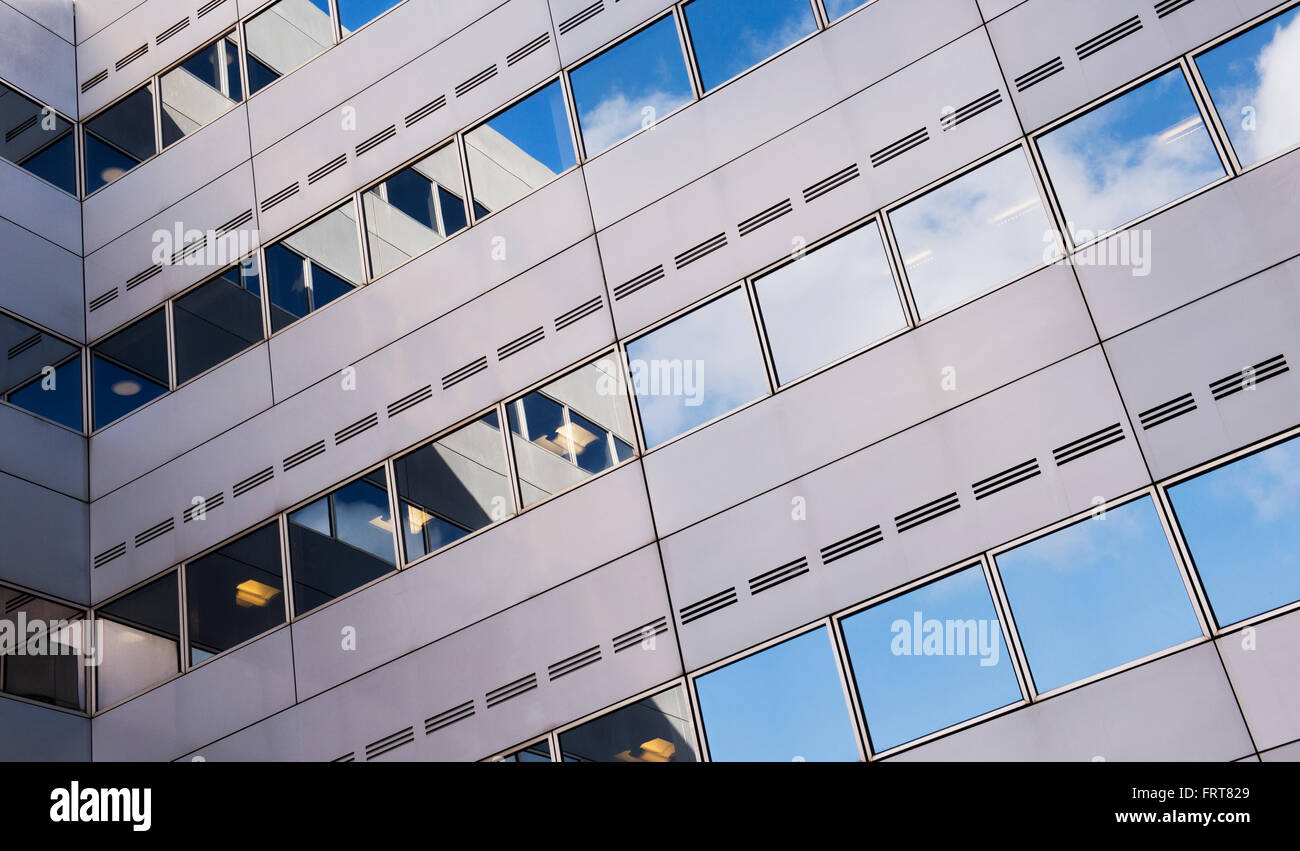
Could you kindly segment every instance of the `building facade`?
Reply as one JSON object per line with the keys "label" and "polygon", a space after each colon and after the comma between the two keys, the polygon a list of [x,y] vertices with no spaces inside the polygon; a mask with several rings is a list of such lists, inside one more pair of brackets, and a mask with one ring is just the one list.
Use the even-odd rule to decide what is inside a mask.
{"label": "building facade", "polygon": [[6,350],[0,404],[0,758],[47,760],[619,760],[1283,760],[1300,758],[1300,472],[1300,264],[1300,4],[1258,0],[80,0],[0,0],[0,321]]}

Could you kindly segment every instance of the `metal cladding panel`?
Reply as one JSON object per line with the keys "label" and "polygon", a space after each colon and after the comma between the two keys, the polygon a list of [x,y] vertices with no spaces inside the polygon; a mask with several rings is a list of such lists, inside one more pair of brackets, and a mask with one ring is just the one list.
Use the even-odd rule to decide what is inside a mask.
{"label": "metal cladding panel", "polygon": [[[104,429],[90,437],[90,465],[91,491],[96,499],[227,431],[272,406],[267,345],[260,344]],[[146,529],[161,518],[155,518],[140,528]]]}
{"label": "metal cladding panel", "polygon": [[[500,527],[469,540],[306,617],[294,624],[295,670],[300,700],[314,695],[558,585],[653,541],[654,535],[639,464],[633,463],[509,521]],[[341,649],[340,636],[346,627],[355,628],[356,649]],[[597,518],[600,531],[592,532]]]}
{"label": "metal cladding panel", "polygon": [[1262,753],[1257,759],[1263,762],[1300,762],[1300,741]]}
{"label": "metal cladding panel", "polygon": [[[880,0],[823,33],[707,96],[701,103],[659,122],[652,132],[642,133],[587,163],[593,216],[599,228],[606,227],[787,130],[979,26],[978,8],[969,0]],[[782,104],[782,109],[754,109],[754,103]],[[930,104],[935,119],[947,100]],[[954,68],[955,86],[962,70]]]}
{"label": "metal cladding panel", "polygon": [[[678,629],[688,670],[697,668],[826,615],[845,608],[1091,507],[1094,496],[1113,497],[1143,486],[1149,480],[1137,447],[1130,437],[1062,466],[1055,463],[1053,450],[1109,424],[1125,422],[1125,415],[1099,347],[1095,347],[756,497],[664,539],[662,549],[670,593],[678,612]],[[959,506],[915,527],[895,520],[951,494]],[[977,484],[1032,460],[1037,473],[991,494]],[[692,617],[695,603],[734,586],[738,602],[702,617]],[[801,558],[808,571],[772,587],[750,581]]]}
{"label": "metal cladding panel", "polygon": [[94,0],[94,2],[85,2],[79,3],[76,10],[77,38],[79,43],[86,41],[106,26],[133,8],[142,4],[146,0]]}
{"label": "metal cladding panel", "polygon": [[0,306],[39,323],[76,341],[85,341],[85,321],[81,257],[5,219],[0,217],[0,257],[4,258],[7,278],[20,284],[4,287],[0,292]]}
{"label": "metal cladding panel", "polygon": [[[1083,4],[1069,0],[1031,0],[988,23],[988,31],[1008,80],[1012,81],[1015,104],[1026,129],[1033,130],[1101,96],[1275,5],[1277,0],[1202,0],[1183,7],[1160,19],[1150,2],[1135,0],[1092,0]],[[1048,64],[1060,59],[1060,70],[1052,72]],[[1136,17],[1141,28],[1125,23]]]}
{"label": "metal cladding panel", "polygon": [[0,504],[6,508],[0,514],[0,578],[25,588],[85,604],[89,600],[88,504],[0,472]]}
{"label": "metal cladding panel", "polygon": [[[791,479],[1095,344],[1097,339],[1070,269],[1053,265],[986,296],[707,427],[696,434],[649,453],[644,461],[658,530],[663,536]],[[945,369],[955,370],[955,390],[943,389]]]}
{"label": "metal cladding panel", "polygon": [[4,51],[0,53],[0,78],[20,89],[32,97],[72,118],[77,118],[76,81],[74,77],[75,51],[71,44],[41,24],[8,5],[0,3],[0,31],[6,34]]}
{"label": "metal cladding panel", "polygon": [[[1293,223],[1300,220],[1300,150],[1229,180],[1099,244],[1095,251],[1084,250],[1085,262],[1076,266],[1084,293],[1103,339],[1107,339],[1171,310],[1300,253],[1300,234]],[[1133,247],[1142,252],[1148,264],[1109,264],[1109,257],[1126,258]]]}
{"label": "metal cladding panel", "polygon": [[73,0],[2,0],[8,5],[27,16],[70,43],[74,40],[73,13]]}
{"label": "metal cladding panel", "polygon": [[[612,326],[598,312],[551,335],[554,324],[546,324],[546,338],[502,362],[493,347],[510,341],[551,317],[598,295],[598,285],[578,270],[596,268],[589,241],[355,363],[355,390],[336,374],[212,439],[167,464],[97,500],[92,519],[92,554],[102,553],[170,516],[178,522],[162,548],[163,537],[97,568],[92,584],[98,600],[162,570],[179,558],[199,552],[265,520],[277,512],[363,472],[386,458],[565,368],[575,366],[612,342]],[[200,522],[183,523],[180,514],[196,496],[206,498],[223,492],[226,502]],[[328,445],[326,453],[285,473],[282,460],[321,439]],[[433,389],[429,401],[387,417],[387,406],[427,384]],[[444,388],[440,379],[481,358],[487,367],[465,380]],[[338,441],[338,432],[373,415],[376,425],[345,441]],[[233,487],[267,468],[273,477],[236,497]]]}
{"label": "metal cladding panel", "polygon": [[982,15],[985,21],[989,21],[1026,1],[1027,0],[977,0]]}
{"label": "metal cladding panel", "polygon": [[[350,36],[249,99],[253,151],[260,152],[325,114],[325,121],[333,120],[337,129],[340,119],[336,107],[348,102],[357,107],[358,127],[362,127],[374,107],[367,92],[384,86],[384,80],[403,75],[403,68],[420,63],[421,56],[503,2],[499,0],[407,0],[368,26],[360,36]],[[406,72],[407,98],[415,98],[433,81],[446,75],[415,77]],[[344,142],[356,143],[370,135],[359,130],[344,135]],[[479,39],[490,37],[486,32]]]}
{"label": "metal cladding panel", "polygon": [[[267,239],[292,228],[408,160],[414,158],[559,71],[554,46],[537,51],[509,67],[505,55],[551,30],[545,4],[513,0],[422,56],[409,63],[259,153],[254,159],[258,197],[263,201],[297,182],[299,193],[263,212],[262,223]],[[496,75],[458,97],[455,92],[458,85],[494,64]],[[405,118],[441,96],[447,104],[408,128]],[[348,164],[311,184],[308,175],[341,155],[346,156]],[[358,155],[357,148],[391,128],[395,135]],[[357,37],[358,45],[371,43],[369,34]]]}
{"label": "metal cladding panel", "polygon": [[897,761],[1057,761],[1090,762],[1099,757],[1105,761],[1231,761],[1255,752],[1229,685],[1214,649],[1206,643],[1004,715],[894,756]]}
{"label": "metal cladding panel", "polygon": [[[84,307],[89,336],[94,341],[141,315],[190,286],[242,259],[218,240],[210,252],[207,247],[172,264],[171,260],[185,243],[184,231],[210,232],[249,213],[251,220],[232,231],[240,248],[256,249],[259,243],[256,203],[253,194],[251,165],[246,163],[233,169],[161,213],[92,253],[85,261],[85,300],[87,304],[116,288],[119,295],[91,312]],[[167,256],[160,272],[133,286],[132,280],[155,265],[155,251]],[[176,234],[178,226],[183,233],[179,241]]]}
{"label": "metal cladding panel", "polygon": [[0,728],[9,731],[21,731],[20,735],[0,735],[0,762],[88,762],[91,758],[90,719],[59,711],[5,698],[0,698]]}
{"label": "metal cladding panel", "polygon": [[[962,38],[860,94],[599,233],[608,281],[616,288],[662,263],[664,279],[615,301],[615,316],[621,333],[630,333],[730,282],[791,254],[794,247],[814,241],[1014,139],[1020,130],[1008,101],[948,130],[942,130],[939,115],[944,103],[967,104],[1003,87],[996,62],[981,31]],[[925,127],[930,140],[873,169],[871,153]],[[854,165],[863,176],[805,203],[803,189]],[[680,269],[673,259],[718,233],[726,233],[728,245]],[[793,211],[742,236],[739,224],[785,200]]]}
{"label": "metal cladding panel", "polygon": [[[349,755],[362,762],[370,755],[379,760],[471,760],[483,758],[682,674],[676,642],[671,629],[649,644],[615,652],[612,639],[669,614],[655,547],[649,546],[301,703],[290,710],[195,751],[209,761],[262,759],[323,762]],[[555,680],[548,679],[549,666],[587,648],[599,646],[601,660]],[[488,707],[487,694],[532,674],[538,686]],[[426,734],[426,723],[469,702],[474,713]],[[412,741],[384,754],[377,743],[410,727]]]}
{"label": "metal cladding panel", "polygon": [[[76,60],[82,83],[106,69],[108,78],[80,95],[80,115],[87,116],[147,81],[153,75],[180,61],[232,28],[237,20],[236,4],[231,0],[225,0],[200,18],[197,13],[199,8],[207,5],[208,0],[146,0],[77,45]],[[147,44],[148,52],[118,69],[117,65],[143,46]],[[189,21],[185,27],[171,35],[164,35],[183,20]]]}
{"label": "metal cladding panel", "polygon": [[1288,614],[1221,637],[1216,642],[1249,729],[1260,752],[1300,738],[1300,659],[1295,651],[1300,639],[1300,611]]}
{"label": "metal cladding panel", "polygon": [[[1300,418],[1300,318],[1300,262],[1300,257],[1257,274],[1104,343],[1127,408],[1133,414],[1140,441],[1155,478],[1163,478],[1296,425]],[[1179,416],[1161,421],[1161,407],[1190,392],[1195,408]]]}
{"label": "metal cladding panel", "polygon": [[[512,279],[521,281],[510,289],[526,300],[526,307],[505,301],[488,324],[502,336],[493,346],[506,342],[539,324],[550,325],[553,318],[597,295],[607,302],[594,240],[584,239],[592,234],[581,172],[575,171],[493,216],[490,220],[460,233],[371,284],[313,314],[312,318],[276,335],[271,342],[276,398],[284,399],[358,361]],[[588,332],[599,323],[605,335],[596,346],[612,338],[612,327],[602,311],[602,318],[591,317],[572,327]],[[482,353],[478,352],[439,366],[449,372]],[[528,328],[516,328],[511,317],[518,317]]]}
{"label": "metal cladding panel", "polygon": [[83,207],[87,252],[93,252],[239,166],[249,158],[246,109],[241,104],[153,159],[140,165],[85,200]]}
{"label": "metal cladding panel", "polygon": [[200,745],[233,732],[294,704],[290,633],[283,628],[154,689],[92,719],[94,761],[161,761],[175,759]]}
{"label": "metal cladding panel", "polygon": [[559,54],[563,64],[568,65],[609,44],[623,34],[671,7],[671,0],[551,0],[550,5],[558,41]]}
{"label": "metal cladding panel", "polygon": [[8,405],[0,405],[0,434],[5,436],[0,442],[0,469],[11,474],[83,501],[87,500],[87,440],[82,435],[48,422],[22,410]]}
{"label": "metal cladding panel", "polygon": [[[5,160],[0,160],[0,215],[11,222],[78,255],[82,252],[82,236],[81,205],[74,197],[44,182]],[[15,203],[20,197],[23,203]]]}

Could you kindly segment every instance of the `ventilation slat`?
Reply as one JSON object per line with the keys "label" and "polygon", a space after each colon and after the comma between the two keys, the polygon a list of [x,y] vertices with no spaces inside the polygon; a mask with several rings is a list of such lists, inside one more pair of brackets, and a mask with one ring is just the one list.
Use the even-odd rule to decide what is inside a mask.
{"label": "ventilation slat", "polygon": [[358,420],[344,427],[336,432],[334,436],[335,445],[339,445],[363,433],[376,426],[378,421],[378,412],[373,412]]}
{"label": "ventilation slat", "polygon": [[366,746],[366,761],[371,760],[414,742],[414,734],[413,727],[407,727]]}
{"label": "ventilation slat", "polygon": [[456,86],[455,93],[458,98],[463,97],[475,88],[496,76],[498,72],[498,66],[494,63]]}
{"label": "ventilation slat", "polygon": [[124,555],[126,551],[126,542],[121,542],[95,556],[92,561],[93,568],[98,568]]}
{"label": "ventilation slat", "polygon": [[296,182],[275,193],[267,198],[261,203],[260,208],[261,212],[266,212],[291,197],[297,194],[300,190],[300,183]]}
{"label": "ventilation slat", "polygon": [[613,292],[615,301],[619,301],[629,295],[664,278],[664,268],[661,264],[615,287]]}
{"label": "ventilation slat", "polygon": [[936,519],[960,508],[960,500],[955,492],[939,498],[895,517],[895,528],[900,533],[912,529]]}
{"label": "ventilation slat", "polygon": [[792,201],[788,198],[739,223],[738,228],[739,233],[743,237],[792,212]]}
{"label": "ventilation slat", "polygon": [[169,517],[165,520],[137,534],[134,540],[136,549],[145,544],[171,531],[174,527],[174,518]]}
{"label": "ventilation slat", "polygon": [[870,158],[873,168],[877,168],[929,140],[928,131],[925,127],[912,132],[898,140],[872,154]]}
{"label": "ventilation slat", "polygon": [[488,368],[487,356],[482,356],[442,378],[442,386],[444,390],[464,381]]}
{"label": "ventilation slat", "polygon": [[308,184],[311,185],[347,164],[347,154],[342,154],[319,167],[308,175]]}
{"label": "ventilation slat", "polygon": [[1278,354],[1250,367],[1248,367],[1210,383],[1209,387],[1214,399],[1218,401],[1267,380],[1290,371],[1284,354]]}
{"label": "ventilation slat", "polygon": [[561,330],[600,310],[603,306],[603,297],[598,295],[573,309],[556,317],[554,321],[554,325],[557,333]]}
{"label": "ventilation slat", "polygon": [[287,472],[313,458],[325,453],[326,447],[324,440],[320,440],[307,447],[284,458],[282,464],[283,471]]}
{"label": "ventilation slat", "polygon": [[598,1],[583,9],[558,24],[558,32],[562,35],[566,34],[603,11],[604,7],[604,0],[596,0]]}
{"label": "ventilation slat", "polygon": [[7,354],[7,359],[12,360],[20,355],[24,352],[39,344],[43,336],[41,332],[36,332],[8,349]]}
{"label": "ventilation slat", "polygon": [[1117,25],[1083,42],[1076,47],[1076,53],[1079,59],[1082,60],[1098,53],[1108,47],[1141,30],[1142,24],[1139,16],[1134,15]]}
{"label": "ventilation slat", "polygon": [[612,641],[615,654],[634,647],[640,646],[641,642],[649,638],[655,637],[668,631],[667,620],[666,616],[662,616],[654,620],[614,637]]}
{"label": "ventilation slat", "polygon": [[147,54],[149,50],[149,44],[145,43],[117,61],[114,66],[115,70],[119,72],[129,64]]}
{"label": "ventilation slat", "polygon": [[1101,429],[1053,450],[1053,456],[1056,464],[1060,466],[1083,457],[1125,439],[1121,423],[1115,423],[1105,428]]}
{"label": "ventilation slat", "polygon": [[815,183],[803,190],[804,202],[808,203],[858,178],[860,174],[857,164],[854,163]]}
{"label": "ventilation slat", "polygon": [[397,132],[395,125],[390,125],[356,146],[355,153],[359,157],[376,148],[385,142],[395,137]]}
{"label": "ventilation slat", "polygon": [[995,90],[958,108],[953,112],[945,116],[941,123],[942,130],[945,132],[1001,104],[1002,100],[1000,91]]}
{"label": "ventilation slat", "polygon": [[738,600],[735,587],[733,586],[713,595],[679,609],[679,616],[682,624],[684,625],[707,616],[731,605],[735,604]]}
{"label": "ventilation slat", "polygon": [[108,73],[107,68],[98,72],[86,80],[81,84],[80,91],[84,94],[107,79]]}
{"label": "ventilation slat", "polygon": [[187,16],[160,33],[155,37],[155,44],[160,45],[173,36],[187,28],[191,24],[191,19]]}
{"label": "ventilation slat", "polygon": [[475,715],[474,702],[470,700],[428,718],[424,721],[425,733],[427,735]]}
{"label": "ventilation slat", "polygon": [[119,288],[115,287],[92,300],[88,304],[88,311],[92,313],[117,298],[119,294]]}
{"label": "ventilation slat", "polygon": [[545,32],[527,43],[511,53],[507,55],[507,66],[510,67],[550,43],[550,36],[549,32]]}
{"label": "ventilation slat", "polygon": [[274,477],[274,467],[268,467],[235,484],[232,488],[232,497],[236,498],[269,481]]}
{"label": "ventilation slat", "polygon": [[1014,81],[1018,92],[1023,92],[1054,75],[1063,71],[1064,67],[1061,57],[1058,56],[1017,77]]}
{"label": "ventilation slat", "polygon": [[882,541],[884,536],[878,524],[821,548],[820,553],[823,564],[831,563]]}
{"label": "ventilation slat", "polygon": [[792,561],[749,579],[749,588],[751,595],[755,595],[809,572],[809,565],[806,557],[800,557]]}
{"label": "ventilation slat", "polygon": [[1194,0],[1161,0],[1161,2],[1157,2],[1154,7],[1158,18],[1163,18],[1172,13],[1190,4]]}
{"label": "ventilation slat", "polygon": [[1027,461],[1022,462],[985,479],[972,484],[976,500],[981,500],[996,493],[1033,478],[1041,474],[1041,470],[1036,459],[1032,458]]}
{"label": "ventilation slat", "polygon": [[554,681],[602,660],[602,649],[597,645],[552,664],[548,668],[548,680]]}
{"label": "ventilation slat", "polygon": [[[148,280],[160,274],[162,270],[162,266],[154,265],[138,273],[125,281],[124,286],[128,292]],[[178,257],[173,256],[173,264]]]}
{"label": "ventilation slat", "polygon": [[674,258],[676,269],[681,269],[724,247],[727,245],[727,237],[725,232],[718,234],[679,254]]}
{"label": "ventilation slat", "polygon": [[446,95],[439,95],[438,97],[407,115],[404,120],[405,127],[409,128],[446,105]]}
{"label": "ventilation slat", "polygon": [[431,385],[426,385],[387,405],[387,416],[391,418],[432,397],[433,393]]}
{"label": "ventilation slat", "polygon": [[[224,492],[219,492],[203,501],[203,507],[205,514],[221,506],[224,501]],[[187,523],[194,519],[198,513],[199,507],[191,504],[185,508],[182,514],[182,519],[183,523]]]}
{"label": "ventilation slat", "polygon": [[1145,431],[1183,415],[1198,410],[1193,395],[1189,392],[1140,413],[1139,421]]}
{"label": "ventilation slat", "polygon": [[531,673],[527,675],[489,692],[485,695],[486,705],[491,708],[506,702],[538,687],[536,674]]}

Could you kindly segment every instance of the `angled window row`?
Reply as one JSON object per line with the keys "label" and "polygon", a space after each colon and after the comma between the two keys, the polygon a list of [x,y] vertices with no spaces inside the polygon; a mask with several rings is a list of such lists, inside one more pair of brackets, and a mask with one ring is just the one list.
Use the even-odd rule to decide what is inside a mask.
{"label": "angled window row", "polygon": [[7,356],[0,366],[0,399],[9,404],[79,432],[83,431],[82,350],[80,346],[0,311],[0,344]]}
{"label": "angled window row", "polygon": [[[679,761],[700,758],[651,728],[674,729],[664,719],[679,719],[685,732],[695,716],[709,761],[850,761],[889,755],[992,716],[1159,657],[1226,631],[1300,607],[1300,435],[1282,441],[1240,452],[1164,484],[992,551],[987,557],[951,568],[689,675],[697,712],[643,711],[644,699],[520,747],[492,761]],[[684,702],[681,686],[656,696]],[[1196,600],[1205,599],[1210,617],[1203,626]],[[1163,495],[1173,508],[1170,525],[1159,501]],[[669,758],[627,759],[635,753]]]}
{"label": "angled window row", "polygon": [[96,617],[109,622],[105,639],[113,650],[98,667],[98,708],[104,709],[403,567],[410,565],[637,456],[627,395],[618,393],[617,362],[610,352],[493,408],[238,537],[96,608]]}

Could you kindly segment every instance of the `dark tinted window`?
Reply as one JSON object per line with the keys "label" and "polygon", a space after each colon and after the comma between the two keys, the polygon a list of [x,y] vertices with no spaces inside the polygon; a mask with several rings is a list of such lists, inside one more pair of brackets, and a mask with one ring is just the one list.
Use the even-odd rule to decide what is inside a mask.
{"label": "dark tinted window", "polygon": [[0,632],[0,691],[38,701],[72,709],[82,709],[85,704],[84,668],[82,663],[84,612],[21,591],[0,587],[0,621],[4,622]]}
{"label": "dark tinted window", "polygon": [[92,348],[92,379],[94,427],[99,429],[167,392],[169,388],[165,313],[160,308]]}
{"label": "dark tinted window", "polygon": [[185,578],[190,664],[197,664],[212,656],[236,646],[286,621],[278,523],[273,522],[256,530],[185,566]]}
{"label": "dark tinted window", "polygon": [[101,623],[100,663],[96,668],[98,707],[108,707],[169,678],[180,670],[179,599],[176,573],[172,572],[97,609],[96,616]]}
{"label": "dark tinted window", "polygon": [[271,331],[276,331],[362,285],[364,280],[354,204],[349,201],[266,250],[266,285],[271,308]]}
{"label": "dark tinted window", "polygon": [[79,348],[4,314],[0,314],[0,347],[7,355],[0,363],[0,397],[12,404],[78,431],[82,430],[81,361]]}
{"label": "dark tinted window", "polygon": [[599,717],[560,734],[558,738],[563,762],[697,762],[689,703],[682,687],[678,686]]}
{"label": "dark tinted window", "polygon": [[157,152],[155,135],[152,85],[146,85],[88,121],[84,124],[86,192],[92,192],[115,180]]}
{"label": "dark tinted window", "polygon": [[52,110],[26,97],[0,82],[0,114],[3,118],[4,131],[0,136],[0,157],[19,166],[57,186],[70,194],[76,194],[75,141],[72,132],[73,125]]}
{"label": "dark tinted window", "polygon": [[207,369],[243,351],[263,338],[261,304],[256,275],[242,273],[242,267],[232,267],[217,277],[176,300],[173,305],[173,319],[177,380],[178,384],[187,381]]}

